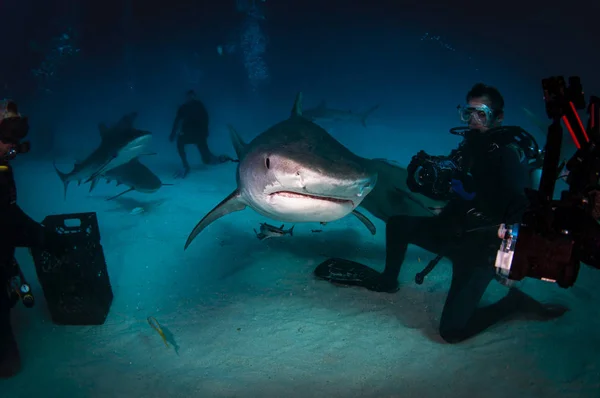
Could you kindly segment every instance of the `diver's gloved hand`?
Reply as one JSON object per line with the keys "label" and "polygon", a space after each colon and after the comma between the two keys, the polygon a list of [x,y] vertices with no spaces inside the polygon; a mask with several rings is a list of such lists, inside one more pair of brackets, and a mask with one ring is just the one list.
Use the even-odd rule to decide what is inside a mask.
{"label": "diver's gloved hand", "polygon": [[464,187],[462,181],[456,179],[452,179],[451,182],[451,187],[452,191],[458,195],[460,197],[465,200],[469,200],[469,201],[474,199],[476,195],[474,192],[467,192]]}
{"label": "diver's gloved hand", "polygon": [[73,246],[69,239],[68,235],[58,233],[49,229],[45,229],[44,234],[44,238],[43,245],[42,249],[47,252],[58,258],[62,258],[71,250]]}

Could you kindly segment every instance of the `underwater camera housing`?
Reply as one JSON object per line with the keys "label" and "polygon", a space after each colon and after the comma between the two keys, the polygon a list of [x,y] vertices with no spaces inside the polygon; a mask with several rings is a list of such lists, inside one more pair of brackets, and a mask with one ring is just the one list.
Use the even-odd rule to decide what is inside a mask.
{"label": "underwater camera housing", "polygon": [[[579,77],[570,77],[568,86],[562,76],[542,79],[542,84],[547,116],[553,121],[548,129],[543,168],[539,189],[526,191],[530,203],[524,214],[521,223],[510,225],[502,224],[497,234],[502,241],[495,260],[496,273],[503,277],[516,281],[529,277],[556,283],[563,288],[570,288],[577,279],[581,262],[595,268],[600,268],[600,226],[597,221],[600,217],[600,98],[592,96],[587,109],[589,116],[587,130],[577,114],[577,109],[585,109],[586,105],[582,86]],[[565,124],[577,148],[576,152],[566,164],[568,189],[562,192],[559,200],[553,200],[554,188],[561,172],[559,165],[563,133],[561,122]]]}
{"label": "underwater camera housing", "polygon": [[431,156],[422,150],[413,156],[407,168],[408,177],[406,182],[408,187],[412,192],[419,193],[436,200],[447,200],[452,196],[451,187],[451,182],[455,175],[460,174],[459,159],[454,159],[449,156]]}

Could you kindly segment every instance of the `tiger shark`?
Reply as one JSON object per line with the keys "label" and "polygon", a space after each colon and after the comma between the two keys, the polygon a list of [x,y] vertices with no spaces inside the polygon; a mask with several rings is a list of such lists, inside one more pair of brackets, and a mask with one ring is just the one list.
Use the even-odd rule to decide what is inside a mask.
{"label": "tiger shark", "polygon": [[356,209],[377,184],[377,173],[367,166],[361,158],[353,153],[330,135],[325,130],[302,115],[302,93],[298,93],[289,118],[274,125],[248,143],[244,142],[233,127],[229,126],[231,138],[239,160],[236,173],[237,188],[200,220],[188,237],[184,249],[209,225],[223,216],[249,207],[263,216],[282,222],[332,222],[352,213],[375,235],[375,227],[371,221]]}
{"label": "tiger shark", "polygon": [[99,177],[116,168],[126,164],[140,156],[150,154],[147,148],[151,141],[152,136],[150,132],[140,130],[133,128],[133,123],[138,113],[133,112],[122,117],[116,124],[109,128],[104,123],[98,126],[101,138],[101,143],[86,159],[80,162],[76,162],[73,169],[70,173],[63,173],[53,164],[56,171],[64,185],[64,196],[66,200],[67,189],[70,182],[76,181],[80,184],[90,182],[92,183],[91,191],[99,181]]}

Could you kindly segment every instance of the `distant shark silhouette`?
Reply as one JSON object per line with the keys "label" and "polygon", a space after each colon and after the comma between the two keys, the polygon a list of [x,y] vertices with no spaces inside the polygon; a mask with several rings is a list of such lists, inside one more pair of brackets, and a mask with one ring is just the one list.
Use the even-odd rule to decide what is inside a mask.
{"label": "distant shark silhouette", "polygon": [[343,110],[328,108],[326,102],[322,101],[317,107],[304,110],[302,116],[307,119],[314,122],[330,122],[334,121],[359,122],[365,127],[367,127],[366,122],[367,118],[377,109],[379,108],[379,104],[361,113],[357,113],[347,110]]}
{"label": "distant shark silhouette", "polygon": [[[130,165],[116,174],[112,174],[113,180],[117,175],[126,175],[130,177],[139,172],[143,179],[148,177],[148,173],[153,173],[138,162],[132,164],[128,163],[140,156],[150,154],[147,149],[152,137],[151,132],[135,129],[132,124],[138,113],[132,112],[122,117],[119,122],[110,128],[103,124],[98,126],[102,140],[100,144],[85,160],[75,163],[73,170],[69,173],[62,173],[54,163],[54,167],[64,186],[64,196],[66,200],[67,189],[70,182],[75,181],[79,184],[91,182],[90,192],[96,186],[100,177],[121,166],[128,164]],[[142,168],[147,169],[142,172]]]}

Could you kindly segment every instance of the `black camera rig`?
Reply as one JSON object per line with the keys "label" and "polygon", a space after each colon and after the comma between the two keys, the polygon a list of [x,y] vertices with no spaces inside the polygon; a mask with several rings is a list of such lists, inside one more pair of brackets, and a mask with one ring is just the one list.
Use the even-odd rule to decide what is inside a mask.
{"label": "black camera rig", "polygon": [[420,193],[432,199],[441,201],[448,200],[452,197],[451,186],[451,180],[461,174],[461,157],[456,151],[450,156],[431,156],[422,150],[413,156],[407,168],[407,173],[408,177],[406,183],[408,188],[413,192]]}
{"label": "black camera rig", "polygon": [[[542,84],[547,115],[552,121],[548,131],[541,180],[538,190],[527,190],[529,205],[524,214],[521,223],[510,225],[502,224],[497,234],[502,241],[496,257],[495,267],[498,274],[511,280],[519,280],[529,277],[556,283],[563,288],[571,287],[577,279],[581,262],[595,268],[600,268],[600,225],[597,221],[600,217],[600,98],[591,96],[587,110],[589,117],[586,129],[576,111],[586,108],[585,97],[579,76],[570,77],[567,85],[562,75],[541,80]],[[560,174],[559,165],[563,135],[562,122],[565,126],[578,149],[566,164],[568,189],[562,192],[559,200],[554,199],[555,186]]]}

